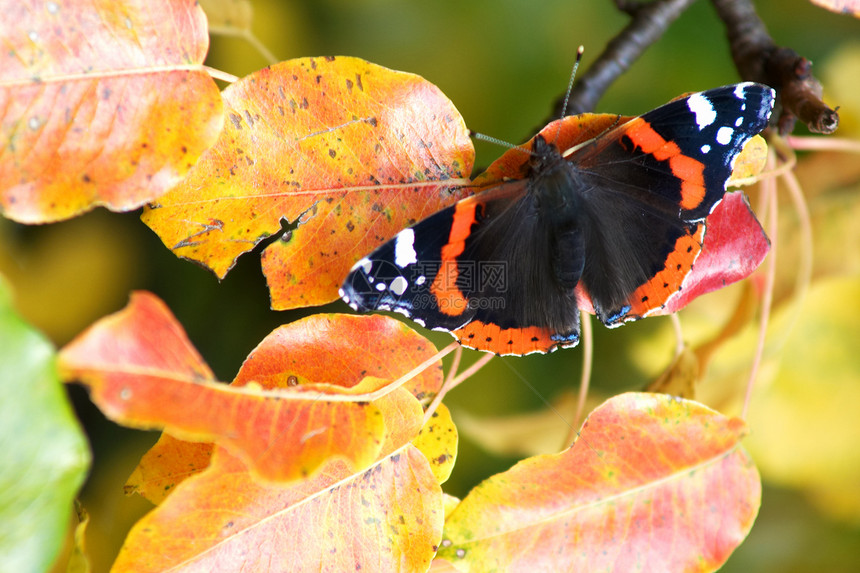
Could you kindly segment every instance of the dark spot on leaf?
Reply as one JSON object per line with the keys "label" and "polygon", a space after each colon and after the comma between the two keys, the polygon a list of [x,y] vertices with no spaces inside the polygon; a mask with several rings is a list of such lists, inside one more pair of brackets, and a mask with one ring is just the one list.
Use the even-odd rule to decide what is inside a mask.
{"label": "dark spot on leaf", "polygon": [[285,114],[285,110],[283,106],[279,105],[278,104],[277,109],[281,116],[284,116]]}
{"label": "dark spot on leaf", "polygon": [[355,226],[351,220],[346,223],[346,227],[349,232],[352,232],[355,228]]}
{"label": "dark spot on leaf", "polygon": [[327,61],[332,62],[336,60],[335,56],[334,56],[328,55],[330,56],[324,56],[324,59]]}
{"label": "dark spot on leaf", "polygon": [[319,84],[321,83],[322,76],[321,75],[317,75],[315,78],[316,83]]}
{"label": "dark spot on leaf", "polygon": [[337,154],[335,150],[334,149],[330,149],[329,148],[328,153],[331,158],[335,158]]}
{"label": "dark spot on leaf", "polygon": [[303,109],[308,109],[309,107],[309,103],[306,97],[303,97],[300,106]]}
{"label": "dark spot on leaf", "polygon": [[89,175],[85,173],[84,175],[83,173],[82,179],[84,183],[90,183],[91,181],[91,179]]}
{"label": "dark spot on leaf", "polygon": [[229,116],[231,121],[236,129],[242,129],[241,122],[241,117],[238,115],[234,113],[230,113]]}
{"label": "dark spot on leaf", "polygon": [[298,385],[298,378],[294,375],[289,375],[287,379],[287,386],[291,386],[290,387]]}
{"label": "dark spot on leaf", "polygon": [[181,147],[181,151],[183,154],[187,154],[188,151],[187,146],[183,145]]}
{"label": "dark spot on leaf", "polygon": [[377,127],[378,123],[378,121],[376,117],[371,117],[366,120],[366,124],[367,123],[373,127]]}
{"label": "dark spot on leaf", "polygon": [[363,91],[363,87],[360,74],[356,74],[356,83],[360,91]]}
{"label": "dark spot on leaf", "polygon": [[112,94],[112,92],[109,87],[105,87],[102,91],[102,99],[106,101],[107,100],[109,100]]}
{"label": "dark spot on leaf", "polygon": [[345,81],[348,92],[350,92],[351,93],[354,86],[354,84],[350,79],[346,79]]}
{"label": "dark spot on leaf", "polygon": [[[278,86],[278,92],[281,99],[286,99],[286,94],[283,88],[283,86]],[[294,76],[293,75],[294,79],[296,78],[295,74]]]}

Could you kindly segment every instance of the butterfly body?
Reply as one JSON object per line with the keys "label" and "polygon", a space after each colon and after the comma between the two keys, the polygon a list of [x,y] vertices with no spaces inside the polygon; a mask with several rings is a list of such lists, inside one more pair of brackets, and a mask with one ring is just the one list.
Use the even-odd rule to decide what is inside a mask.
{"label": "butterfly body", "polygon": [[603,323],[611,327],[643,317],[663,307],[681,289],[702,247],[706,218],[722,198],[735,159],[748,139],[765,128],[774,102],[773,90],[760,84],[744,83],[690,95],[605,130],[594,138],[562,148],[553,138],[560,132],[552,123],[530,142],[531,153],[514,150],[522,155],[521,177],[503,180],[407,228],[354,266],[340,294],[356,311],[388,310],[398,312],[427,327],[452,332],[465,346],[503,354],[545,352],[575,345],[579,339],[579,310],[586,300]]}

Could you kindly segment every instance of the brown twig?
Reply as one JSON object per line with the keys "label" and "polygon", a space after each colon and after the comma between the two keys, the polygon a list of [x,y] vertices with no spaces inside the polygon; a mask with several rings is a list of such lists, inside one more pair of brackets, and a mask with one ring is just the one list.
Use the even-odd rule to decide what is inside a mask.
{"label": "brown twig", "polygon": [[764,83],[773,87],[777,90],[782,108],[777,120],[777,127],[781,134],[791,133],[796,119],[806,124],[810,131],[828,134],[834,132],[838,126],[838,113],[823,102],[821,85],[811,72],[812,63],[789,48],[776,46],[750,0],[712,0],[720,18],[725,24],[734,62],[743,79]]}
{"label": "brown twig", "polygon": [[556,119],[564,113],[571,115],[592,111],[601,97],[613,82],[625,72],[644,52],[648,47],[659,39],[674,20],[696,0],[657,0],[647,3],[631,0],[614,0],[618,9],[630,15],[632,20],[618,35],[609,42],[604,50],[585,73],[578,77],[570,94],[567,109],[563,110],[563,98],[559,98],[549,121]]}

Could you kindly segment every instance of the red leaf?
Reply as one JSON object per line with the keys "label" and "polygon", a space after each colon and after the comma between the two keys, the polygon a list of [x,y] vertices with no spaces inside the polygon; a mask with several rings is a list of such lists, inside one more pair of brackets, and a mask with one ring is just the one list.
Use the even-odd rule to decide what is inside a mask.
{"label": "red leaf", "polygon": [[264,250],[263,267],[269,283],[273,308],[281,309],[325,303],[337,299],[337,291],[351,265],[405,227],[463,197],[475,155],[464,124],[452,103],[432,84],[415,75],[392,71],[354,57],[296,59],[261,70],[229,86],[224,93],[228,121],[216,146],[198,164],[190,176],[143,215],[143,219],[178,256],[201,262],[222,278],[239,257],[263,239],[280,232],[282,218],[299,226]]}
{"label": "red leaf", "polygon": [[770,249],[770,242],[741,191],[727,194],[706,220],[706,230],[702,252],[697,259],[691,272],[686,278],[682,291],[668,300],[664,308],[657,311],[652,315],[663,315],[678,311],[698,297],[743,279],[752,274],[763,261]]}
{"label": "red leaf", "polygon": [[480,484],[463,500],[446,521],[440,557],[454,563],[457,569],[479,571],[712,571],[722,564],[750,530],[760,503],[760,478],[748,455],[738,445],[747,428],[740,419],[729,419],[697,403],[659,394],[630,393],[614,397],[593,411],[583,426],[580,438],[564,453],[532,457]]}
{"label": "red leaf", "polygon": [[179,181],[200,156],[215,140],[222,124],[221,99],[217,87],[202,66],[208,45],[205,15],[193,0],[133,0],[120,3],[107,0],[98,0],[89,4],[3,0],[0,30],[6,56],[0,70],[0,209],[8,218],[29,223],[49,222],[70,217],[100,205],[119,211],[134,209],[155,198]]}

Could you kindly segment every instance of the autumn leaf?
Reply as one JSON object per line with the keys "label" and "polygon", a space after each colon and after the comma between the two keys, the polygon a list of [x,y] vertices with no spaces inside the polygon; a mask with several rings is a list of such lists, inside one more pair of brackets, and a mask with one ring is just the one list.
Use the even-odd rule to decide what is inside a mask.
{"label": "autumn leaf", "polygon": [[189,477],[204,470],[209,466],[215,445],[208,442],[190,442],[179,439],[163,432],[158,441],[143,457],[128,479],[124,487],[126,495],[137,494],[158,506],[175,488],[180,483]]}
{"label": "autumn leaf", "polygon": [[[126,309],[99,322],[60,352],[60,368],[65,380],[78,380],[90,386],[92,400],[112,419],[129,426],[150,429],[164,429],[174,437],[191,441],[220,443],[245,460],[260,477],[273,480],[291,480],[311,474],[330,457],[342,457],[350,467],[361,469],[377,459],[380,451],[397,447],[417,436],[424,412],[411,389],[423,394],[435,392],[441,382],[438,366],[415,378],[409,386],[399,387],[370,402],[366,394],[385,388],[389,381],[368,374],[400,369],[401,374],[409,373],[415,353],[433,354],[432,345],[393,318],[316,315],[277,330],[252,353],[233,385],[218,384],[166,307],[151,294],[137,292]],[[325,377],[323,367],[330,367],[334,356],[321,363],[327,348],[327,338],[318,338],[328,328],[332,339],[350,339],[350,326],[354,331],[404,333],[396,342],[380,337],[377,348],[389,345],[375,356],[371,344],[352,348],[351,353],[336,352],[336,357],[354,377],[348,384],[334,376]],[[308,381],[308,374],[322,376],[327,382]],[[333,347],[338,350],[346,343],[334,342]],[[303,351],[313,359],[303,361]],[[302,347],[315,341],[315,348]],[[356,364],[364,360],[364,369]]]}
{"label": "autumn leaf", "polygon": [[4,280],[0,277],[0,412],[0,449],[3,453],[3,462],[0,466],[0,562],[4,571],[48,571],[63,544],[73,501],[85,477],[90,464],[90,455],[85,438],[55,372],[55,351],[49,342],[24,322],[11,308],[11,294]]}
{"label": "autumn leaf", "polygon": [[255,480],[239,460],[217,447],[209,469],[186,480],[158,507],[133,526],[112,571],[218,571],[242,568],[254,571],[427,571],[442,534],[443,511],[441,490],[427,460],[412,444],[406,444],[385,456],[371,467],[355,474],[340,460],[329,461],[316,476],[289,485],[267,484]]}
{"label": "autumn leaf", "polygon": [[[318,387],[312,381],[326,378],[329,387],[353,388],[357,392],[362,391],[362,383],[369,375],[394,380],[436,355],[435,348],[422,337],[402,323],[383,316],[314,315],[277,329],[264,339],[246,359],[232,384],[235,388],[250,385],[267,389],[313,390]],[[126,485],[127,493],[135,492],[158,504],[179,482],[208,466],[212,444],[190,443],[164,433],[156,445],[146,454]],[[416,437],[421,424],[420,407],[414,399],[426,399],[435,395],[441,384],[441,365],[437,363],[417,374],[396,391],[396,397],[373,403],[384,412],[384,426],[374,426],[376,432],[384,432],[384,437],[377,433],[363,446],[371,462],[380,451],[389,451]],[[356,436],[357,428],[332,427],[321,433],[311,420],[303,424],[298,420],[301,404],[292,404],[290,410],[295,433],[305,432],[288,448],[281,445],[274,449],[317,463],[336,452],[338,446],[353,449],[353,457],[360,451],[348,443]],[[454,430],[454,446],[449,441],[431,451],[436,458],[447,455],[451,461],[440,460],[438,465],[449,472],[456,450],[456,434]],[[325,404],[325,397],[311,393],[315,403]],[[289,440],[287,435],[266,438]],[[441,427],[450,436],[451,430],[443,423]],[[348,405],[329,405],[334,408],[353,407]],[[355,340],[364,340],[360,347],[355,346]]]}
{"label": "autumn leaf", "polygon": [[[227,121],[218,143],[198,164],[188,178],[144,212],[143,219],[178,256],[199,262],[223,278],[239,257],[267,237],[280,234],[282,239],[269,245],[263,253],[263,265],[275,310],[326,303],[337,298],[337,290],[351,265],[403,228],[463,197],[474,154],[464,123],[451,102],[432,84],[415,75],[389,70],[354,57],[296,59],[265,68],[229,86],[224,92]],[[286,234],[281,231],[282,220],[297,226]]]}
{"label": "autumn leaf", "polygon": [[418,435],[412,442],[425,456],[429,461],[435,477],[440,484],[445,482],[449,478],[457,456],[458,440],[458,432],[447,406],[441,403],[422,428]]}
{"label": "autumn leaf", "polygon": [[223,122],[219,90],[202,66],[209,45],[205,16],[193,0],[141,0],[122,2],[100,0],[87,4],[81,2],[2,0],[0,30],[5,55],[0,71],[0,208],[6,217],[25,223],[44,223],[69,218],[101,204],[114,211],[132,210],[155,198],[182,179],[204,150],[214,142]]}
{"label": "autumn leaf", "polygon": [[738,445],[747,428],[740,419],[729,419],[697,403],[660,394],[630,393],[613,397],[591,413],[573,447],[559,454],[541,455],[521,461],[511,469],[488,479],[471,491],[447,519],[439,556],[464,571],[635,571],[712,571],[719,567],[750,530],[760,503],[760,477],[748,456]]}

